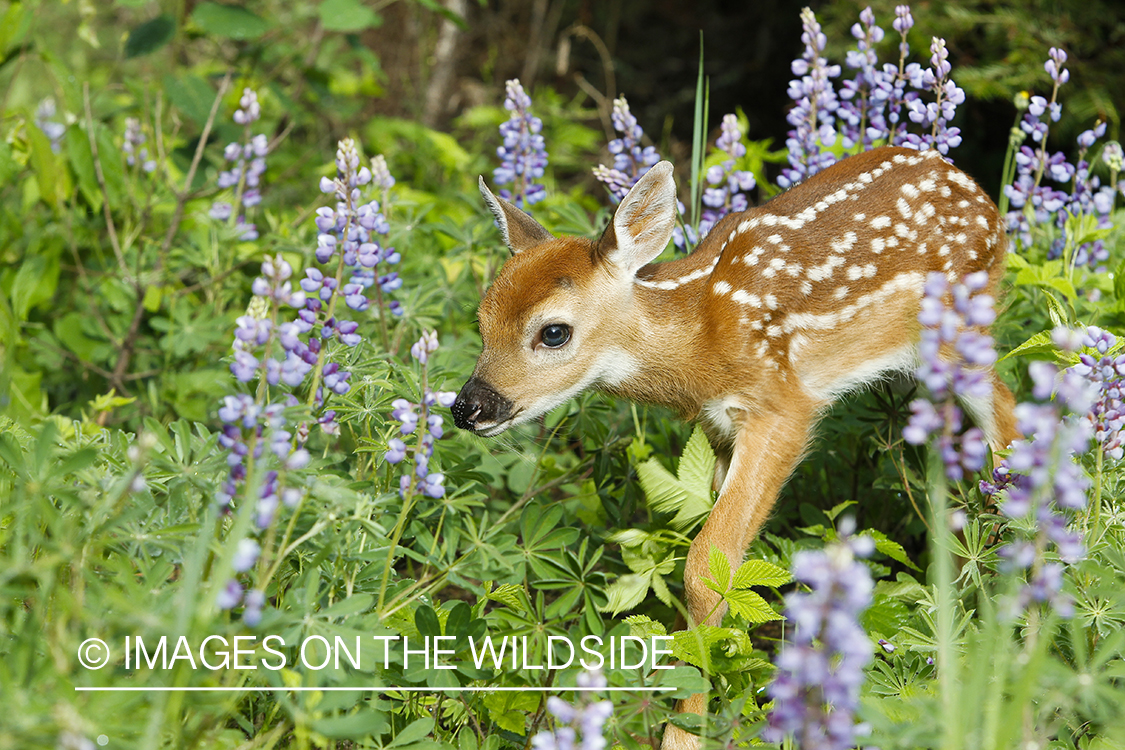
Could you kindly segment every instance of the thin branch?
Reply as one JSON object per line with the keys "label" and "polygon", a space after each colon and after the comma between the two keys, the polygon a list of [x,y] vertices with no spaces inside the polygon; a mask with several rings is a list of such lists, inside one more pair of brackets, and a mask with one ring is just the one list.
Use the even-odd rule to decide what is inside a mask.
{"label": "thin branch", "polygon": [[89,82],[83,82],[83,97],[88,140],[91,149],[95,172],[103,200],[103,212],[111,245],[124,278],[129,278],[129,272],[117,234],[115,225],[112,217],[111,204],[101,163],[95,135],[89,93]]}

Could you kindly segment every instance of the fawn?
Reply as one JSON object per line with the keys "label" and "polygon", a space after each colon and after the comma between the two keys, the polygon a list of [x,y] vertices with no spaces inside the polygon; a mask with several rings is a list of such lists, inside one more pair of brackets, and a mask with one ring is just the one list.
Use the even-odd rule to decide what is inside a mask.
{"label": "fawn", "polygon": [[[885,147],[847,158],[761,206],[723,218],[688,257],[652,265],[669,242],[677,216],[676,191],[668,161],[652,166],[621,202],[600,239],[553,236],[525,212],[494,196],[480,179],[480,189],[512,254],[481,302],[478,315],[484,350],[451,410],[457,427],[490,437],[539,416],[589,388],[639,401],[670,406],[687,419],[699,419],[719,457],[713,483],[720,496],[687,555],[684,585],[691,624],[719,625],[726,609],[715,607],[721,597],[699,582],[707,574],[709,548],[716,546],[736,568],[808,445],[818,419],[838,397],[895,372],[911,373],[917,367],[918,315],[926,274],[941,271],[952,281],[984,269],[993,293],[1005,267],[1006,234],[998,209],[974,181],[935,152]],[[1017,437],[1011,393],[993,372],[992,398],[964,405],[995,451]],[[665,731],[664,748],[698,747],[695,737],[671,726]],[[703,713],[707,696],[697,695],[680,703],[679,710]]]}

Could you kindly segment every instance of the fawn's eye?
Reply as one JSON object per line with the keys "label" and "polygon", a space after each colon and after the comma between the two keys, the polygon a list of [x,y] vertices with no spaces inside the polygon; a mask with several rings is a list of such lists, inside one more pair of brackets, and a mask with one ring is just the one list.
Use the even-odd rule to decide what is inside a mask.
{"label": "fawn's eye", "polygon": [[540,334],[540,338],[543,344],[549,348],[559,348],[568,342],[571,334],[571,330],[569,326],[562,324],[551,324],[544,327]]}

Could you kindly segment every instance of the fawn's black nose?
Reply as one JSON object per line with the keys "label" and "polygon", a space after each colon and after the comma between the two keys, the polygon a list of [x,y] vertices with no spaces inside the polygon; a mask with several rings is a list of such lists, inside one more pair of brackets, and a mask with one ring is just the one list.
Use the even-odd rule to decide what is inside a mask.
{"label": "fawn's black nose", "polygon": [[455,425],[461,429],[476,431],[494,426],[507,420],[512,412],[512,403],[497,392],[485,382],[474,376],[469,379],[459,393],[451,410]]}

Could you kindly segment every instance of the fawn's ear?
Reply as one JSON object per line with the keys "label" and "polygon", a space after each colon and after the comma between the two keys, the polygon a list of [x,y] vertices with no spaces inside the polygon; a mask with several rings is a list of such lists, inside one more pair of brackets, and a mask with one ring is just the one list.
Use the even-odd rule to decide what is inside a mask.
{"label": "fawn's ear", "polygon": [[612,222],[599,242],[598,251],[605,260],[617,266],[630,276],[657,257],[665,248],[671,238],[677,216],[676,193],[672,164],[662,161],[650,169],[632,188],[617,208]]}
{"label": "fawn's ear", "polygon": [[509,202],[494,195],[487,186],[482,175],[479,179],[479,189],[495,219],[504,241],[513,255],[554,237],[528,214]]}

